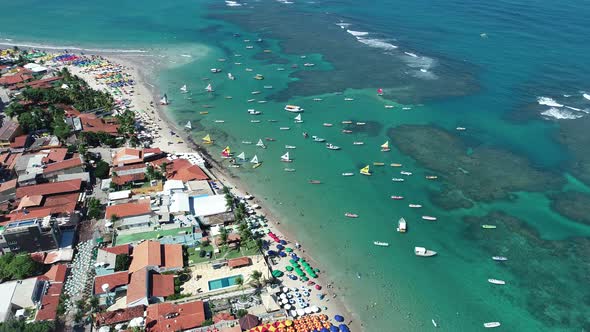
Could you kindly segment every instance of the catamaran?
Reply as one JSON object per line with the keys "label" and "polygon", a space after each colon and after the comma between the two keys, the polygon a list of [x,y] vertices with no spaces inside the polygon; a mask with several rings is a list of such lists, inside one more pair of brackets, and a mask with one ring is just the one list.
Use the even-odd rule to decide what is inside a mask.
{"label": "catamaran", "polygon": [[249,162],[253,164],[252,168],[256,168],[260,166],[261,166],[261,161],[260,163],[256,155],[254,155],[254,157],[250,160],[251,161]]}
{"label": "catamaran", "polygon": [[404,218],[403,217],[399,219],[398,224],[397,231],[401,233],[405,233],[407,229],[407,224]]}
{"label": "catamaran", "polygon": [[427,249],[423,247],[415,247],[415,254],[416,256],[427,257],[435,256],[437,253],[437,252],[430,250]]}
{"label": "catamaran", "polygon": [[228,146],[227,146],[222,150],[221,155],[221,157],[224,158],[231,158],[232,154],[231,153],[230,147]]}
{"label": "catamaran", "polygon": [[188,91],[187,85],[186,84],[184,85],[180,88],[181,93],[187,93]]}
{"label": "catamaran", "polygon": [[367,166],[363,167],[360,171],[360,174],[364,175],[371,176],[370,168],[368,164]]}
{"label": "catamaran", "polygon": [[188,121],[185,126],[185,129],[190,130],[192,129],[192,126],[191,121]]}
{"label": "catamaran", "polygon": [[211,84],[208,84],[205,89],[207,92],[212,92],[214,91]]}
{"label": "catamaran", "polygon": [[389,145],[389,141],[386,141],[385,143],[381,145],[381,151],[384,152],[389,152],[390,150]]}
{"label": "catamaran", "polygon": [[236,157],[242,161],[245,161],[246,159],[245,152],[242,152]]}
{"label": "catamaran", "polygon": [[202,142],[205,144],[211,144],[214,142],[211,139],[210,135],[208,133],[206,136],[202,138]]}
{"label": "catamaran", "polygon": [[284,162],[291,162],[294,160],[290,159],[289,152],[286,152],[285,154],[281,156],[281,161]]}
{"label": "catamaran", "polygon": [[256,145],[258,147],[262,147],[260,148],[266,149],[266,147],[262,140],[263,139],[259,139],[259,140]]}
{"label": "catamaran", "polygon": [[299,106],[295,105],[286,105],[284,108],[284,110],[289,112],[296,113],[300,113],[304,111],[304,109]]}
{"label": "catamaran", "polygon": [[302,117],[301,114],[299,114],[294,118],[294,122],[297,123],[303,123]]}
{"label": "catamaran", "polygon": [[160,104],[163,105],[168,105],[169,103],[168,99],[166,94],[164,94],[164,95],[160,100]]}

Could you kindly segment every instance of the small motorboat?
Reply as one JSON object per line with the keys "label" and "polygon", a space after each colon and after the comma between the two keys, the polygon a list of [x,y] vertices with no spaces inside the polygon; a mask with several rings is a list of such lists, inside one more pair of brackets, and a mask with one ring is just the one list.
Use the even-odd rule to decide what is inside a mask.
{"label": "small motorboat", "polygon": [[431,175],[429,176],[425,176],[425,178],[430,180],[434,180],[438,178],[439,177]]}
{"label": "small motorboat", "polygon": [[495,261],[507,261],[508,259],[507,257],[501,256],[494,256],[491,258]]}
{"label": "small motorboat", "polygon": [[340,150],[340,147],[338,146],[336,146],[330,143],[327,143],[326,146],[327,149],[332,150]]}
{"label": "small motorboat", "polygon": [[437,322],[433,319],[431,320],[434,327],[437,328],[438,326]]}
{"label": "small motorboat", "polygon": [[487,322],[483,324],[485,328],[495,328],[501,326],[501,323],[499,322]]}
{"label": "small motorboat", "polygon": [[313,101],[321,101],[324,99],[320,98],[313,98]]}
{"label": "small motorboat", "polygon": [[403,182],[406,180],[402,178],[392,178],[392,181],[395,182]]}
{"label": "small motorboat", "polygon": [[356,122],[357,127],[358,126],[363,126],[367,124],[364,122]]}
{"label": "small motorboat", "polygon": [[285,168],[284,171],[287,172],[295,172],[295,169],[291,168]]}
{"label": "small motorboat", "polygon": [[456,127],[456,130],[459,131],[464,131],[467,129],[464,127]]}
{"label": "small motorboat", "polygon": [[263,113],[254,109],[248,109],[248,111],[247,111],[249,115],[259,115]]}
{"label": "small motorboat", "polygon": [[392,105],[385,105],[385,108],[388,109],[394,108],[394,106]]}
{"label": "small motorboat", "polygon": [[251,123],[259,123],[262,121],[258,120],[250,120]]}
{"label": "small motorboat", "polygon": [[356,141],[352,143],[354,144],[352,145],[364,145],[364,142]]}
{"label": "small motorboat", "polygon": [[423,247],[415,247],[415,254],[416,256],[427,257],[431,257],[437,255],[437,252],[435,251],[429,250]]}
{"label": "small motorboat", "polygon": [[253,144],[251,141],[243,141],[240,143],[249,145]]}
{"label": "small motorboat", "polygon": [[264,80],[264,76],[260,74],[256,74],[254,78],[254,79],[259,80]]}
{"label": "small motorboat", "polygon": [[408,176],[411,176],[412,174],[411,172],[405,171],[401,171],[400,174]]}
{"label": "small motorboat", "polygon": [[253,102],[257,99],[248,99],[247,102],[251,103],[249,102]]}
{"label": "small motorboat", "polygon": [[354,99],[352,98],[344,98],[345,101],[354,101]]}
{"label": "small motorboat", "polygon": [[348,172],[346,173],[342,173],[342,176],[353,176],[354,174],[355,173]]}
{"label": "small motorboat", "polygon": [[403,164],[395,163],[391,163],[390,166],[393,167],[401,167],[402,165]]}
{"label": "small motorboat", "polygon": [[486,224],[482,225],[482,228],[487,229],[495,229],[498,227],[495,225],[489,225]]}
{"label": "small motorboat", "polygon": [[334,125],[330,123],[323,123],[323,126],[326,127],[331,127]]}
{"label": "small motorboat", "polygon": [[347,130],[345,129],[340,132],[347,134],[353,133],[352,132],[352,130]]}
{"label": "small motorboat", "polygon": [[265,140],[268,141],[276,141],[276,139],[269,137],[265,137]]}
{"label": "small motorboat", "polygon": [[398,224],[397,231],[401,233],[405,233],[407,230],[407,224],[404,218],[403,217],[399,219]]}
{"label": "small motorboat", "polygon": [[225,121],[223,120],[216,120],[213,122],[218,123],[225,123]]}
{"label": "small motorboat", "polygon": [[321,181],[317,180],[309,180],[308,183],[311,184],[321,184]]}
{"label": "small motorboat", "polygon": [[409,207],[412,208],[420,208],[423,206],[419,204],[409,204]]}
{"label": "small motorboat", "polygon": [[488,282],[496,285],[505,285],[506,283],[505,281],[497,279],[488,279]]}
{"label": "small motorboat", "polygon": [[377,246],[388,247],[389,245],[390,244],[386,242],[374,241],[373,244]]}
{"label": "small motorboat", "polygon": [[436,217],[430,216],[422,216],[422,219],[425,220],[432,221],[436,221],[437,219]]}
{"label": "small motorboat", "polygon": [[312,67],[316,65],[312,63],[304,63],[304,67]]}
{"label": "small motorboat", "polygon": [[289,145],[285,145],[285,148],[288,149],[296,149],[296,146]]}
{"label": "small motorboat", "polygon": [[312,136],[312,139],[316,142],[325,142],[325,140],[326,139],[322,138],[316,136]]}
{"label": "small motorboat", "polygon": [[376,166],[383,166],[386,165],[382,162],[373,162],[373,165]]}
{"label": "small motorboat", "polygon": [[283,110],[294,113],[299,113],[304,111],[304,109],[299,106],[295,105],[286,105]]}
{"label": "small motorboat", "polygon": [[358,214],[355,214],[347,212],[346,214],[345,212],[345,217],[352,218],[358,218]]}
{"label": "small motorboat", "polygon": [[349,120],[345,120],[340,123],[344,124],[352,124],[353,122]]}
{"label": "small motorboat", "polygon": [[357,278],[360,279],[361,279],[361,274],[357,272]]}
{"label": "small motorboat", "polygon": [[281,127],[278,129],[283,130],[290,130],[290,127]]}
{"label": "small motorboat", "polygon": [[211,73],[220,73],[222,70],[218,68],[212,68],[210,69]]}
{"label": "small motorboat", "polygon": [[405,198],[402,196],[391,196],[391,199],[396,200],[402,200]]}
{"label": "small motorboat", "polygon": [[207,111],[202,111],[198,113],[202,114],[200,115],[205,115],[210,113]]}
{"label": "small motorboat", "polygon": [[261,93],[261,91],[252,91],[251,93],[252,95],[256,95]]}

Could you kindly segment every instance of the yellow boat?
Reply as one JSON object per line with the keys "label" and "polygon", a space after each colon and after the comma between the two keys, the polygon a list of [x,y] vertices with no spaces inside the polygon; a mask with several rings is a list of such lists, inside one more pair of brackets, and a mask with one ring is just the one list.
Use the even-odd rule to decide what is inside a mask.
{"label": "yellow boat", "polygon": [[389,165],[392,167],[401,167],[402,165],[403,164],[393,163]]}
{"label": "yellow boat", "polygon": [[252,168],[255,169],[261,166],[263,164],[261,163],[257,163],[253,165]]}
{"label": "yellow boat", "polygon": [[200,113],[201,115],[205,115],[209,113],[208,111],[201,111]]}
{"label": "yellow boat", "polygon": [[373,162],[373,165],[376,166],[383,166],[386,165],[382,162]]}
{"label": "yellow boat", "polygon": [[202,138],[203,143],[206,144],[211,144],[214,142],[211,139],[210,135],[208,133],[206,136]]}
{"label": "yellow boat", "polygon": [[371,176],[370,169],[369,165],[368,165],[364,167],[360,170],[360,174],[364,175]]}

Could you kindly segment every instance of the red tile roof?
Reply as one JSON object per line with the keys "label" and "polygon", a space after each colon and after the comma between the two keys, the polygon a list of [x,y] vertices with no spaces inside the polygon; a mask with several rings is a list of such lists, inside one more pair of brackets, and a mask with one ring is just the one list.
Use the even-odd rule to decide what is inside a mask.
{"label": "red tile roof", "polygon": [[127,254],[129,255],[131,250],[131,246],[129,244],[125,244],[123,245],[101,248],[101,250],[117,255],[123,254]]}
{"label": "red tile roof", "polygon": [[82,158],[78,156],[79,157],[74,157],[70,159],[64,160],[60,162],[57,162],[49,164],[43,169],[43,173],[46,174],[59,171],[73,168],[78,167],[82,167],[83,163]]}
{"label": "red tile roof", "polygon": [[0,128],[0,141],[10,141],[15,135],[19,134],[20,128],[19,122],[15,122],[7,118],[5,118],[2,122],[2,124]]}
{"label": "red tile roof", "polygon": [[226,320],[229,321],[237,319],[234,316],[227,312],[219,312],[221,313],[217,313],[214,317],[213,315],[213,322],[216,323]]}
{"label": "red tile roof", "polygon": [[134,303],[136,301],[146,298],[146,300],[149,296],[147,286],[148,288],[148,284],[149,272],[146,267],[141,269],[132,273],[131,272],[129,284],[127,290],[126,301],[127,305]]}
{"label": "red tile roof", "polygon": [[12,75],[8,76],[4,76],[0,78],[0,85],[7,86],[13,85],[27,81],[33,79],[33,76],[28,73],[19,73]]}
{"label": "red tile roof", "polygon": [[95,319],[96,324],[100,326],[105,325],[112,325],[120,323],[128,322],[135,318],[143,317],[145,310],[145,305],[139,305],[131,307],[122,309],[118,309],[114,311],[109,311],[98,313],[96,314]]}
{"label": "red tile roof", "polygon": [[174,294],[174,281],[175,275],[162,275],[153,273],[152,276],[152,284],[151,295],[157,297],[166,297]]}
{"label": "red tile roof", "polygon": [[89,132],[104,132],[113,135],[117,135],[118,131],[119,125],[105,122],[102,118],[97,117],[95,114],[89,113],[84,113],[79,115],[80,120],[82,125],[82,131]]}
{"label": "red tile roof", "polygon": [[43,195],[43,196],[55,194],[77,192],[81,190],[82,180],[78,179],[73,180],[64,181],[21,187],[17,188],[16,197],[21,198],[27,195]]}
{"label": "red tile roof", "polygon": [[115,153],[112,164],[115,166],[126,165],[143,162],[142,150],[140,150],[129,148],[123,148]]}
{"label": "red tile roof", "polygon": [[156,241],[145,241],[134,247],[133,252],[133,258],[129,268],[130,273],[140,270],[148,266],[162,266],[162,251],[160,243]]}
{"label": "red tile roof", "polygon": [[231,268],[235,268],[245,266],[247,266],[251,264],[251,259],[248,257],[239,257],[241,258],[236,258],[228,260],[228,266]]}
{"label": "red tile roof", "polygon": [[55,320],[57,315],[57,309],[59,302],[59,296],[55,295],[51,296],[46,295],[42,297],[41,304],[41,308],[37,312],[35,319],[37,321],[51,320]]}
{"label": "red tile roof", "polygon": [[139,181],[143,182],[146,178],[145,173],[134,173],[136,174],[131,174],[119,176],[115,176],[112,178],[112,182],[118,185],[123,185],[129,183],[137,182]]}
{"label": "red tile roof", "polygon": [[63,264],[55,264],[44,274],[48,279],[54,282],[65,282],[67,272],[68,268],[67,265]]}
{"label": "red tile roof", "polygon": [[46,295],[49,296],[59,296],[61,293],[63,289],[64,285],[64,283],[60,282],[56,283],[50,283],[50,286],[48,287]]}
{"label": "red tile roof", "polygon": [[24,148],[26,144],[27,140],[29,136],[27,135],[23,135],[15,137],[14,141],[10,143],[10,148],[16,149],[19,148]]}
{"label": "red tile roof", "polygon": [[52,208],[47,208],[41,207],[43,208],[32,209],[27,209],[28,213],[26,213],[22,210],[14,210],[10,213],[5,216],[10,222],[13,222],[23,220],[38,218],[42,218],[51,215]]}
{"label": "red tile roof", "polygon": [[3,192],[9,190],[15,189],[17,185],[17,179],[13,179],[0,184],[0,192]]}
{"label": "red tile roof", "polygon": [[143,199],[133,202],[120,204],[108,206],[106,209],[106,218],[110,219],[115,215],[120,218],[123,218],[143,215],[151,213],[151,204],[149,199]]}
{"label": "red tile roof", "polygon": [[60,76],[58,77],[52,77],[44,79],[34,81],[26,83],[20,83],[10,88],[13,89],[21,89],[28,86],[34,88],[49,88],[53,86],[50,83],[57,81],[63,78],[64,77]]}
{"label": "red tile roof", "polygon": [[94,294],[96,295],[104,293],[102,289],[102,285],[107,284],[109,285],[109,291],[113,291],[115,288],[129,284],[129,276],[128,271],[121,271],[116,273],[100,276],[95,277],[94,284]]}
{"label": "red tile roof", "polygon": [[[179,331],[199,327],[205,320],[205,314],[204,305],[202,301],[187,302],[189,303],[178,304],[168,303],[169,302],[155,304],[148,306],[147,310],[146,323],[145,327],[147,332]],[[172,316],[168,314],[175,314]]]}
{"label": "red tile roof", "polygon": [[52,150],[51,148],[47,156],[42,159],[43,164],[44,163],[52,163],[59,162],[65,160],[65,156],[67,155],[68,149],[66,148],[53,148]]}
{"label": "red tile roof", "polygon": [[164,251],[163,256],[163,260],[162,265],[167,269],[174,269],[183,267],[183,258],[182,245],[178,244],[166,244],[162,246]]}
{"label": "red tile roof", "polygon": [[184,159],[176,159],[171,162],[167,167],[167,175],[168,179],[181,180],[184,182],[195,180],[205,180],[210,179],[198,165],[192,165],[188,160]]}
{"label": "red tile roof", "polygon": [[141,163],[143,164],[135,164],[123,166],[116,167],[113,167],[112,171],[116,173],[124,171],[134,170],[145,169],[147,168],[145,164]]}

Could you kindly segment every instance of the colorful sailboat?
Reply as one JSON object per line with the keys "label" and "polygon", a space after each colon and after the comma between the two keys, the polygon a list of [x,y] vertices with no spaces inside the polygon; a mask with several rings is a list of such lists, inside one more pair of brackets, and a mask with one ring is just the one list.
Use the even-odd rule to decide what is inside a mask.
{"label": "colorful sailboat", "polygon": [[377,89],[377,94],[380,96],[384,95],[383,94],[383,90],[384,89],[381,88]]}
{"label": "colorful sailboat", "polygon": [[212,140],[209,134],[206,135],[206,136],[202,138],[202,142],[205,144],[212,144],[213,141]]}
{"label": "colorful sailboat", "polygon": [[384,152],[389,152],[390,150],[389,145],[389,141],[386,141],[385,143],[381,145],[381,151]]}
{"label": "colorful sailboat", "polygon": [[281,161],[284,162],[291,162],[294,160],[290,159],[289,152],[286,152],[285,154],[281,156]]}
{"label": "colorful sailboat", "polygon": [[212,92],[214,91],[211,84],[208,84],[205,89],[207,92]]}
{"label": "colorful sailboat", "polygon": [[249,162],[253,164],[252,168],[256,168],[260,166],[261,166],[261,162],[258,159],[256,154]]}
{"label": "colorful sailboat", "polygon": [[188,121],[185,126],[185,129],[190,130],[192,129],[192,126],[191,121]]}
{"label": "colorful sailboat", "polygon": [[370,166],[368,165],[364,167],[360,170],[360,174],[364,175],[371,176],[370,170]]}
{"label": "colorful sailboat", "polygon": [[160,100],[160,104],[163,105],[168,105],[169,103],[168,99],[166,94],[164,94],[164,95]]}
{"label": "colorful sailboat", "polygon": [[259,140],[256,145],[258,147],[264,148],[265,149],[266,147],[262,140],[263,139],[259,139]]}
{"label": "colorful sailboat", "polygon": [[231,151],[229,146],[226,146],[221,153],[222,158],[230,158],[231,156]]}
{"label": "colorful sailboat", "polygon": [[295,121],[293,122],[298,123],[303,123],[302,116],[303,115],[299,114],[294,118]]}

